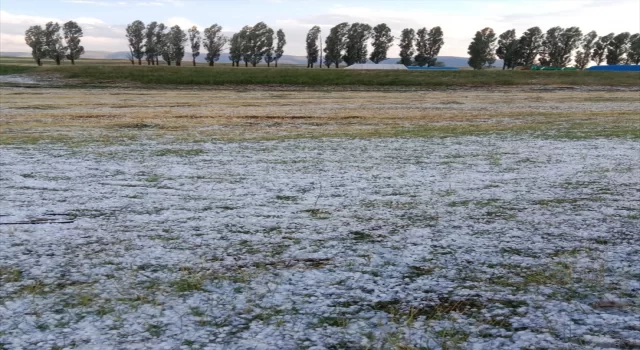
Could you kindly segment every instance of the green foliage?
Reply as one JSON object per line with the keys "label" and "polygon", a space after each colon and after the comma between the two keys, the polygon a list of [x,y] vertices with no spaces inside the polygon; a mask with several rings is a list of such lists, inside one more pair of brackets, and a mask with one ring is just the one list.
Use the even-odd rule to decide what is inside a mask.
{"label": "green foliage", "polygon": [[205,28],[204,32],[203,45],[207,51],[206,60],[210,66],[214,66],[214,63],[218,61],[221,53],[228,40],[222,33],[222,27],[217,24],[214,24],[208,28]]}
{"label": "green foliage", "polygon": [[616,65],[620,64],[624,62],[624,55],[628,52],[629,48],[629,40],[631,36],[629,32],[623,32],[613,37],[609,42],[607,46],[607,50],[606,59],[608,65]]}
{"label": "green foliage", "polygon": [[597,33],[595,31],[591,31],[582,38],[581,46],[581,50],[576,52],[575,61],[576,68],[582,70],[587,67],[587,66],[591,60],[591,58],[595,43],[598,37]]}
{"label": "green foliage", "polygon": [[519,43],[516,37],[516,33],[515,29],[511,29],[506,31],[499,36],[498,47],[496,51],[496,55],[503,60],[503,69],[508,68],[512,69],[515,68],[518,62],[519,48]]}
{"label": "green foliage", "polygon": [[275,56],[274,58],[277,68],[278,62],[278,60],[283,56],[284,52],[284,47],[286,44],[286,36],[283,30],[279,29],[276,34],[277,38],[277,44],[275,52]]}
{"label": "green foliage", "polygon": [[495,61],[495,42],[497,39],[495,33],[491,28],[487,27],[482,30],[477,32],[472,42],[469,46],[468,51],[470,57],[468,61],[469,66],[477,70],[481,69],[485,66],[493,64]]}
{"label": "green foliage", "polygon": [[265,34],[265,44],[266,50],[264,54],[264,60],[267,64],[270,68],[270,64],[275,61],[275,58],[274,53],[275,55],[273,44],[274,46],[274,33],[273,29],[269,28],[268,28],[266,33]]}
{"label": "green foliage", "polygon": [[532,27],[523,33],[519,40],[518,47],[518,65],[530,66],[533,65],[537,57],[542,46],[544,35],[539,27]]}
{"label": "green foliage", "polygon": [[181,66],[181,62],[185,54],[185,50],[184,45],[187,41],[187,35],[178,25],[174,25],[170,30],[164,37],[163,42],[162,56],[165,61],[170,66],[172,61],[175,61],[176,66]]}
{"label": "green foliage", "polygon": [[401,34],[400,43],[400,63],[406,66],[409,66],[413,64],[412,58],[414,54],[413,43],[415,39],[415,31],[410,28],[404,28]]}
{"label": "green foliage", "polygon": [[630,45],[629,50],[627,54],[627,57],[626,64],[633,64],[637,65],[640,64],[640,33],[636,33],[630,37]]}
{"label": "green foliage", "polygon": [[250,63],[254,67],[262,61],[266,53],[272,48],[273,42],[273,30],[267,26],[264,22],[260,22],[255,25],[246,33],[243,52],[243,60]]}
{"label": "green foliage", "polygon": [[42,66],[41,60],[46,57],[45,36],[45,32],[40,25],[36,25],[28,28],[25,33],[25,41],[32,50],[32,56],[38,66]]}
{"label": "green foliage", "polygon": [[319,54],[318,42],[321,31],[320,26],[313,26],[307,34],[306,41],[307,64],[307,68],[313,68],[313,65],[318,62]]}
{"label": "green foliage", "polygon": [[595,42],[593,51],[591,55],[591,59],[599,66],[603,62],[605,61],[605,57],[608,44],[613,38],[616,35],[613,33],[607,34],[609,35],[599,37],[597,41]]}
{"label": "green foliage", "polygon": [[193,66],[197,65],[196,64],[196,59],[200,54],[201,41],[202,39],[200,33],[200,32],[197,27],[198,26],[192,26],[188,31],[188,38],[190,43],[193,61]]}
{"label": "green foliage", "polygon": [[346,33],[345,52],[342,58],[345,63],[349,66],[358,63],[366,63],[368,58],[367,42],[371,38],[372,30],[370,25],[362,23],[353,23]]}
{"label": "green foliage", "polygon": [[541,66],[566,67],[571,60],[571,52],[577,48],[582,37],[582,33],[578,27],[563,28],[559,27],[553,27],[548,30],[542,44],[542,50],[540,54],[539,62]]}
{"label": "green foliage", "polygon": [[345,47],[345,40],[347,33],[349,25],[346,21],[331,28],[330,33],[325,40],[325,44],[324,53],[325,53],[324,64],[328,67],[334,64],[336,68],[339,68],[339,65],[342,61],[342,52]]}
{"label": "green foliage", "polygon": [[426,48],[427,66],[431,67],[436,65],[437,59],[439,52],[444,44],[443,36],[443,32],[441,27],[437,26],[430,29],[427,35],[427,46]]}
{"label": "green foliage", "polygon": [[126,30],[126,34],[133,59],[137,59],[140,66],[141,60],[144,55],[144,48],[145,30],[146,28],[143,22],[138,19],[127,26]]}
{"label": "green foliage", "polygon": [[242,58],[243,35],[243,31],[238,32],[240,33],[235,33],[232,37],[230,41],[229,54],[229,58],[232,62],[232,66],[238,66]]}
{"label": "green foliage", "polygon": [[155,63],[157,55],[157,44],[155,39],[156,35],[156,31],[158,30],[158,23],[154,21],[147,25],[146,30],[144,34],[145,38],[144,47],[145,45],[145,56],[146,54],[148,64]]}
{"label": "green foliage", "polygon": [[427,55],[427,35],[428,33],[426,28],[422,28],[417,31],[415,40],[416,46],[416,52],[415,61],[416,65],[423,67],[429,63],[429,58]]}
{"label": "green foliage", "polygon": [[65,47],[60,32],[60,24],[52,22],[48,22],[45,26],[44,32],[45,44],[45,52],[48,58],[53,59],[59,66],[66,56],[67,47]]}
{"label": "green foliage", "polygon": [[83,36],[83,32],[81,27],[77,23],[73,21],[69,21],[63,25],[63,31],[69,53],[65,57],[73,63],[71,64],[75,64],[75,60],[80,58],[81,55],[84,54],[84,47],[80,45],[81,39]]}
{"label": "green foliage", "polygon": [[387,59],[387,53],[390,47],[393,46],[394,36],[391,35],[391,30],[386,23],[383,23],[378,25],[373,28],[373,50],[370,57],[371,61],[377,64]]}

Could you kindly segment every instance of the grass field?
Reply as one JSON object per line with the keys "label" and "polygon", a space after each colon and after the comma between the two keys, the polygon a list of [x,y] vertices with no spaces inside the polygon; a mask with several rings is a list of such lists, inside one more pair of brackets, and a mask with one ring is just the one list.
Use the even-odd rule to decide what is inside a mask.
{"label": "grass field", "polygon": [[29,61],[25,59],[15,58],[1,58],[0,63],[0,74],[33,73],[57,73],[62,77],[96,83],[107,82],[126,82],[160,86],[175,85],[285,85],[308,86],[398,86],[432,88],[481,86],[525,86],[529,85],[550,86],[623,86],[634,87],[640,85],[640,74],[633,72],[609,72],[533,71],[504,71],[498,70],[476,71],[465,70],[459,71],[372,71],[333,69],[303,69],[299,67],[259,68],[233,68],[225,64],[214,68],[204,66],[194,67],[187,65],[183,67],[155,66],[131,66],[125,61],[81,60],[77,66],[57,66],[49,65],[38,67],[26,65]]}
{"label": "grass field", "polygon": [[[188,87],[161,89],[135,86],[93,87],[41,84],[0,86],[0,189],[0,349],[55,350],[73,348],[158,349],[346,349],[350,350],[563,349],[637,348],[640,343],[640,175],[638,152],[640,103],[637,90],[497,88],[450,91],[392,91],[274,90],[260,86],[222,90]],[[89,67],[51,69],[76,73]],[[35,81],[48,74],[26,75]]]}

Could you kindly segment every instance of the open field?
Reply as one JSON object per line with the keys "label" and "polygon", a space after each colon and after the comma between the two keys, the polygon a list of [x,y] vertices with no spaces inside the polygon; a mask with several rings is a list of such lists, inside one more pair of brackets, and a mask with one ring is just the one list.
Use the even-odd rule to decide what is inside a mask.
{"label": "open field", "polygon": [[19,74],[27,72],[41,75],[56,74],[65,79],[78,80],[77,84],[133,83],[160,88],[194,85],[286,85],[319,87],[324,86],[376,86],[431,88],[464,87],[525,86],[601,86],[632,87],[637,89],[640,84],[640,72],[551,71],[509,71],[493,70],[473,71],[469,70],[451,71],[346,70],[342,69],[303,69],[299,67],[259,68],[235,68],[225,65],[217,67],[134,66],[115,63],[106,65],[106,60],[95,60],[96,64],[84,62],[74,66],[69,65],[36,67],[32,65],[15,64],[15,59],[3,58],[0,62],[0,74]]}
{"label": "open field", "polygon": [[[524,88],[464,89],[457,91],[360,91],[178,88],[154,90],[133,85],[117,88],[8,87],[0,87],[0,188],[0,349],[462,349],[632,349],[640,347],[640,103],[636,90],[537,90]],[[15,79],[28,85],[28,73]]]}

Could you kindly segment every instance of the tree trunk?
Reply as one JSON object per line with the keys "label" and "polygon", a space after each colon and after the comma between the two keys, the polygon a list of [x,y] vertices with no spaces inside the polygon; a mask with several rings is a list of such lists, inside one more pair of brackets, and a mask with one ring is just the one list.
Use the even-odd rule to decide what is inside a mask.
{"label": "tree trunk", "polygon": [[277,69],[278,65],[278,60],[275,60],[275,66]]}
{"label": "tree trunk", "polygon": [[209,61],[209,66],[213,66],[213,61]]}
{"label": "tree trunk", "polygon": [[268,67],[270,67],[270,62],[267,62]]}
{"label": "tree trunk", "polygon": [[248,67],[248,63],[249,62],[245,61],[245,67]]}
{"label": "tree trunk", "polygon": [[71,58],[71,64],[74,65],[75,65],[75,61],[74,58]]}
{"label": "tree trunk", "polygon": [[335,68],[339,68],[339,63],[336,62],[335,64]]}
{"label": "tree trunk", "polygon": [[196,64],[196,60],[197,59],[193,58],[193,65],[195,68]]}

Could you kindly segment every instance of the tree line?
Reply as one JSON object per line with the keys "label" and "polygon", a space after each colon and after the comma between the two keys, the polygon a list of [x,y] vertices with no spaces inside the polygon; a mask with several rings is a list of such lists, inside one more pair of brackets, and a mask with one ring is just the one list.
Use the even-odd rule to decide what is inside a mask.
{"label": "tree line", "polygon": [[42,65],[42,59],[47,58],[53,59],[59,66],[64,59],[70,60],[72,64],[84,54],[84,47],[80,45],[83,34],[82,28],[75,21],[68,21],[61,26],[56,22],[47,22],[45,26],[35,25],[28,28],[25,33],[25,41],[32,51],[32,56],[38,66]]}
{"label": "tree line", "polygon": [[544,32],[538,27],[529,28],[518,39],[515,29],[508,30],[497,36],[493,29],[488,27],[477,32],[468,48],[468,53],[470,57],[468,61],[469,66],[475,69],[492,66],[497,57],[503,60],[503,69],[514,69],[518,66],[530,66],[535,64],[548,67],[569,67],[573,57],[574,66],[581,70],[587,67],[591,61],[599,65],[606,61],[607,65],[634,64],[640,64],[640,33],[631,35],[628,31],[619,34],[611,33],[600,37],[595,30],[583,35],[582,31],[577,27],[564,28],[557,26]]}
{"label": "tree line", "polygon": [[[320,50],[317,45],[321,31],[319,26],[312,27],[306,37],[307,67],[312,68],[319,62],[321,68],[324,64],[328,69],[333,65],[336,69],[343,62],[348,66],[358,63],[365,63],[369,60],[377,64],[387,59],[388,50],[392,47],[396,38],[391,34],[391,30],[386,23],[379,24],[374,27],[364,23],[351,23],[343,22],[331,28],[325,40],[324,57],[319,59]],[[400,42],[400,53],[401,59],[399,63],[406,65],[433,66],[437,64],[437,57],[444,43],[442,30],[439,26],[429,29],[425,28],[419,29],[416,33],[414,29],[407,28],[402,31]],[[368,44],[370,40],[373,51],[368,55]]]}
{"label": "tree line", "polygon": [[159,65],[160,56],[169,66],[173,63],[177,66],[181,66],[185,53],[185,44],[189,44],[191,51],[193,65],[196,66],[196,58],[200,55],[202,46],[207,52],[204,58],[210,66],[214,66],[227,44],[229,44],[229,58],[234,66],[239,66],[240,62],[244,61],[246,67],[250,64],[254,67],[263,60],[269,65],[274,62],[277,67],[278,60],[283,56],[286,38],[281,28],[277,33],[262,21],[253,26],[246,26],[230,38],[223,35],[221,26],[216,23],[204,29],[203,33],[194,25],[185,32],[178,24],[168,29],[163,23],[152,22],[145,26],[142,21],[136,20],[127,26],[126,35],[129,46],[129,59],[133,65],[137,59],[138,65],[142,65],[142,58],[146,59],[148,65]]}

